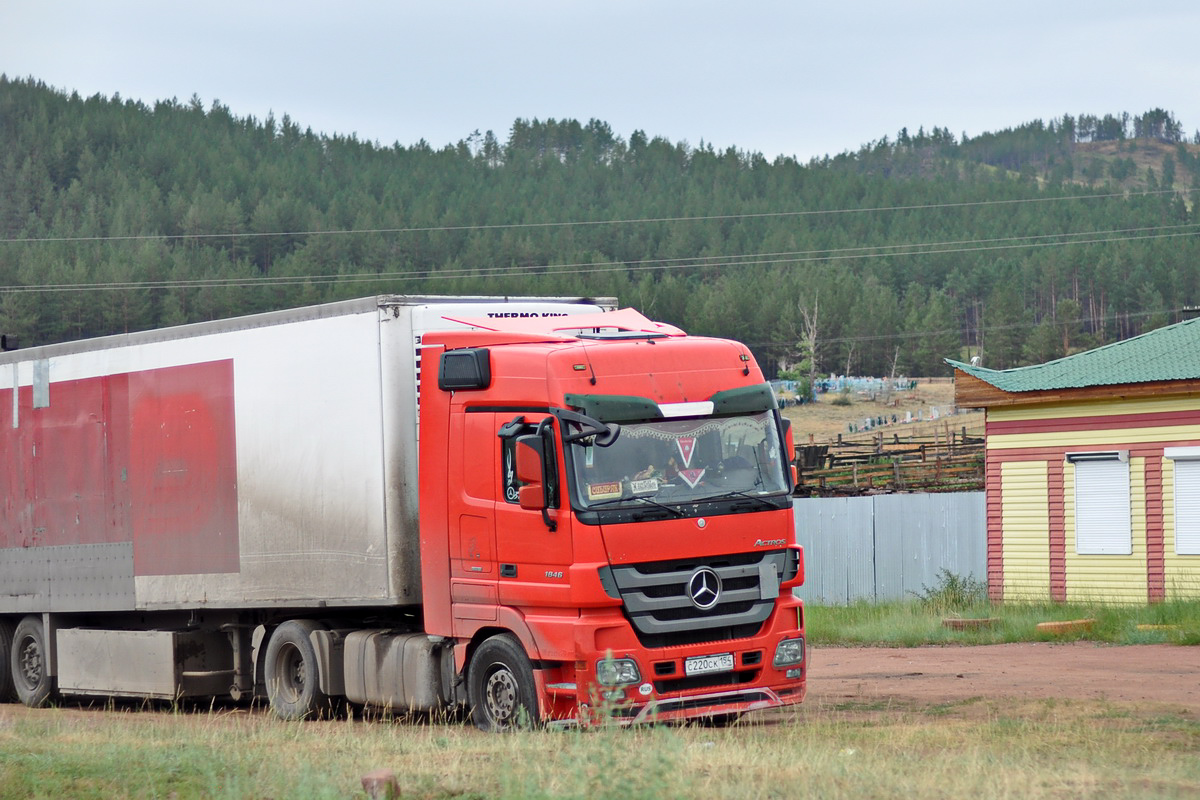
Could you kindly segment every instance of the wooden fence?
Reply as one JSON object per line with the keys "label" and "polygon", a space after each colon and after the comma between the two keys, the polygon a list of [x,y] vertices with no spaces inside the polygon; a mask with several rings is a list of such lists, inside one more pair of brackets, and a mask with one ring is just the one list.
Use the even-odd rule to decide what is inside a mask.
{"label": "wooden fence", "polygon": [[881,432],[866,440],[845,441],[840,435],[835,442],[822,445],[810,444],[796,447],[795,462],[798,474],[797,496],[829,496],[863,494],[893,491],[969,491],[982,489],[984,484],[984,440],[982,436],[970,435],[965,426],[953,431],[947,427],[931,436],[901,438],[899,434],[889,436]]}

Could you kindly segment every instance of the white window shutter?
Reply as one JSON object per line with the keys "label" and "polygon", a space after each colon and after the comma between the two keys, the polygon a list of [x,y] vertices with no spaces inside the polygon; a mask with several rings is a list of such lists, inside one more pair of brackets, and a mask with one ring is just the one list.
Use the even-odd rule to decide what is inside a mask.
{"label": "white window shutter", "polygon": [[1076,552],[1082,555],[1098,554],[1127,555],[1132,553],[1130,486],[1128,462],[1114,453],[1108,459],[1099,454],[1069,459],[1075,462],[1075,488]]}
{"label": "white window shutter", "polygon": [[1200,460],[1186,459],[1176,459],[1175,464],[1174,492],[1175,512],[1175,552],[1179,555],[1200,555]]}

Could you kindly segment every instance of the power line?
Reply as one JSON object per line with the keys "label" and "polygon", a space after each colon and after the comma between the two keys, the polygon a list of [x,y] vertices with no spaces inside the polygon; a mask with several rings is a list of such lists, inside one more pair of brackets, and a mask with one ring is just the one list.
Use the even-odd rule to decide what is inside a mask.
{"label": "power line", "polygon": [[861,208],[821,209],[717,215],[619,219],[439,226],[291,231],[272,232],[234,231],[222,233],[110,235],[98,236],[0,238],[0,244],[27,244],[150,241],[254,239],[277,237],[303,237],[485,231],[519,229],[697,222],[765,218],[795,217],[928,210],[1084,200],[1141,197],[1176,193],[1171,189],[1130,193],[1120,192],[1116,193],[926,204]]}
{"label": "power line", "polygon": [[517,265],[500,267],[444,269],[434,272],[424,269],[392,272],[132,281],[97,283],[17,285],[0,286],[0,292],[62,292],[152,289],[226,288],[377,282],[391,280],[441,281],[464,278],[499,278],[535,273],[541,276],[583,275],[619,271],[635,272],[692,269],[724,269],[741,267],[829,262],[849,260],[985,252],[1010,249],[1056,247],[1194,236],[1200,231],[1200,222],[1175,225],[984,239],[850,247],[844,248],[672,259],[657,259],[628,262],[587,262],[567,264]]}

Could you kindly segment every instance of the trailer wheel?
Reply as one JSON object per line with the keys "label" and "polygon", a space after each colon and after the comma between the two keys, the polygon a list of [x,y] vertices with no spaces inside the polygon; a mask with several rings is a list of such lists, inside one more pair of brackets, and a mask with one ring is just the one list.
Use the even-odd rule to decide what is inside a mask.
{"label": "trailer wheel", "polygon": [[472,705],[472,718],[478,728],[484,731],[496,732],[535,727],[539,722],[537,698],[531,663],[518,640],[510,634],[501,634],[485,640],[475,652],[468,668],[469,699]]}
{"label": "trailer wheel", "polygon": [[10,703],[17,699],[12,678],[12,648],[16,626],[8,620],[0,619],[0,703]]}
{"label": "trailer wheel", "polygon": [[330,698],[320,690],[319,661],[309,636],[311,632],[322,629],[321,625],[309,620],[291,620],[280,625],[271,636],[266,653],[264,669],[268,696],[272,711],[281,719],[296,720],[327,715],[331,710]]}
{"label": "trailer wheel", "polygon": [[53,682],[47,671],[47,650],[42,622],[36,615],[25,616],[17,625],[13,636],[10,661],[12,682],[18,699],[25,705],[32,708],[42,707],[47,704],[53,692]]}

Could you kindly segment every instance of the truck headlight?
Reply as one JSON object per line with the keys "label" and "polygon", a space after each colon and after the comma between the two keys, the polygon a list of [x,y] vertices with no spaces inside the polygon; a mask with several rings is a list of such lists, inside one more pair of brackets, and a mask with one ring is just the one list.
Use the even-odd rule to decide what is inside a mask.
{"label": "truck headlight", "polygon": [[640,673],[636,663],[633,659],[623,658],[613,658],[609,657],[598,661],[596,667],[596,679],[599,684],[607,686],[622,686],[635,684],[641,681]]}
{"label": "truck headlight", "polygon": [[782,640],[777,646],[772,665],[777,668],[803,663],[805,656],[805,642],[802,637]]}

